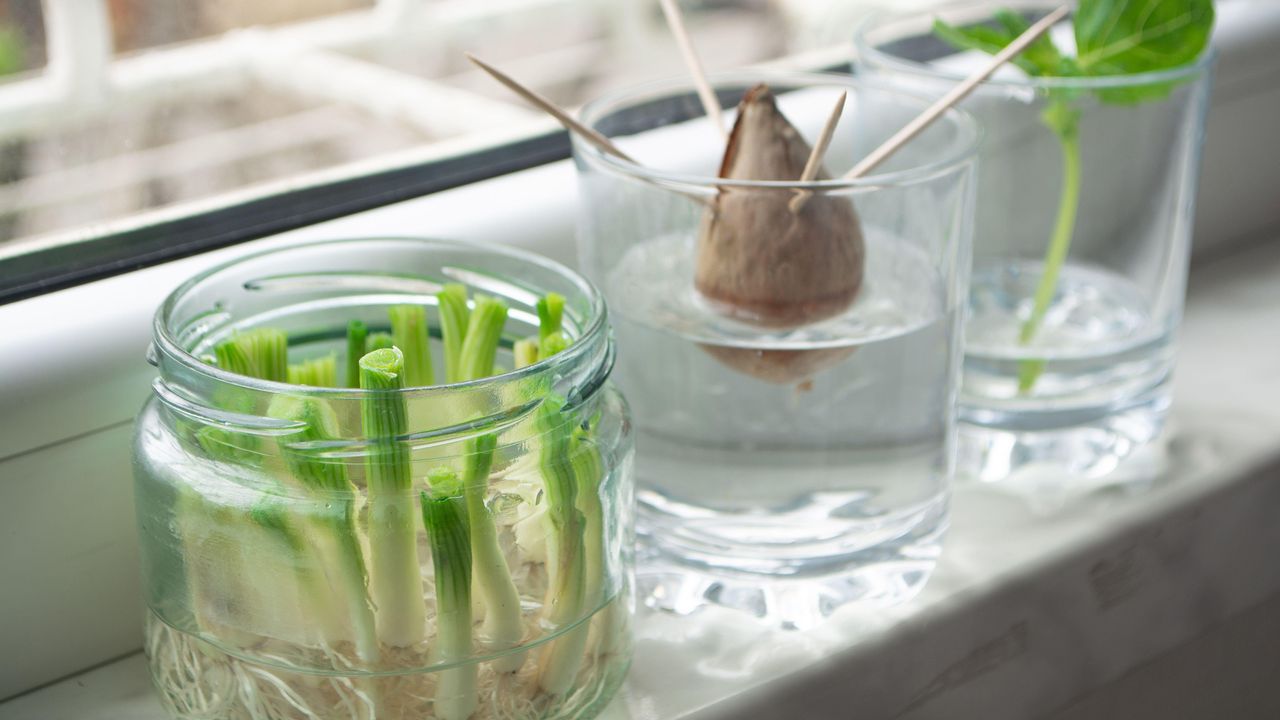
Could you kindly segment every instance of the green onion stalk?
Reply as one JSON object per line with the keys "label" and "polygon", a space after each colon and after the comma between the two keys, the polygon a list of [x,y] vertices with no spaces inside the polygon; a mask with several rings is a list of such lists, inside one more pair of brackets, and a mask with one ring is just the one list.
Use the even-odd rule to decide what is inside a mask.
{"label": "green onion stalk", "polygon": [[475,300],[475,306],[470,315],[465,338],[459,352],[459,376],[461,380],[473,380],[491,376],[494,371],[496,352],[508,312],[507,304],[499,299],[487,296],[478,295]]}
{"label": "green onion stalk", "polygon": [[411,647],[423,641],[425,632],[425,614],[422,600],[423,592],[418,562],[416,527],[413,510],[411,460],[409,449],[400,438],[407,430],[405,399],[399,391],[405,386],[404,356],[398,348],[373,350],[359,361],[361,388],[370,391],[361,401],[361,415],[364,434],[371,444],[366,456],[366,478],[369,510],[368,531],[371,555],[371,590],[377,613],[377,632],[383,644],[393,647]]}
{"label": "green onion stalk", "polygon": [[287,337],[284,332],[271,328],[258,328],[236,334],[231,339],[218,344],[215,348],[215,357],[219,367],[234,373],[260,379],[277,382],[286,382],[288,365],[287,350]]}
{"label": "green onion stalk", "polygon": [[447,284],[437,296],[446,369],[446,382],[451,383],[463,382],[462,374],[461,355],[468,328],[470,313],[465,286],[458,284]]}
{"label": "green onion stalk", "polygon": [[[575,477],[578,483],[577,506],[584,518],[584,560],[586,577],[584,593],[584,605],[588,612],[598,607],[605,599],[607,569],[603,503],[601,499],[601,485],[605,477],[604,466],[591,429],[587,427],[576,427],[573,432],[571,451]],[[615,608],[610,607],[606,612],[601,630],[599,649],[608,649],[616,636],[616,627],[620,619]]]}
{"label": "green onion stalk", "polygon": [[393,306],[389,309],[394,347],[400,348],[404,358],[404,387],[422,387],[434,384],[434,378],[426,319],[425,308],[420,305],[405,304]]}
{"label": "green onion stalk", "polygon": [[[548,592],[544,604],[544,618],[555,628],[562,629],[579,620],[587,609],[584,535],[585,517],[577,505],[578,483],[572,457],[573,424],[570,417],[562,412],[562,404],[556,398],[546,398],[537,411],[536,423],[541,433],[540,468],[544,483],[547,511],[546,515],[551,531],[548,544]],[[540,656],[538,681],[541,688],[552,695],[563,695],[571,689],[583,659],[587,637],[586,624],[546,645]]]}
{"label": "green onion stalk", "polygon": [[473,650],[471,596],[472,574],[472,552],[467,524],[467,511],[461,495],[461,481],[451,468],[436,468],[429,475],[430,493],[421,493],[422,516],[431,548],[435,579],[437,639],[433,653],[434,661],[441,664],[456,663],[461,664],[440,671],[434,702],[434,716],[443,720],[465,720],[473,714],[478,706],[477,680],[478,665],[467,662]]}
{"label": "green onion stalk", "polygon": [[[464,474],[465,503],[469,522],[476,594],[481,600],[485,613],[481,634],[491,650],[497,652],[519,646],[524,636],[522,610],[518,591],[500,544],[498,531],[491,511],[485,504],[497,438],[495,434],[485,434],[468,442]],[[439,297],[449,378],[455,382],[475,380],[492,375],[497,348],[508,313],[508,306],[501,300],[484,296],[476,297],[474,311],[466,313],[466,291],[460,286],[446,287]],[[499,672],[515,672],[524,662],[524,653],[511,653],[494,659],[492,666]]]}
{"label": "green onion stalk", "polygon": [[[288,342],[286,333],[272,328],[260,328],[237,333],[214,347],[214,361],[218,367],[233,373],[253,378],[286,383],[288,376],[287,348]],[[197,431],[196,440],[211,459],[253,464],[262,460],[257,437],[249,434],[214,426],[206,426]],[[216,401],[221,408],[233,412],[247,414],[254,410],[252,396],[240,389],[225,394]]]}
{"label": "green onion stalk", "polygon": [[[498,652],[519,646],[524,636],[524,630],[520,598],[500,544],[498,531],[491,510],[484,504],[497,436],[488,433],[470,442],[464,481],[465,504],[470,527],[472,558],[475,570],[474,581],[477,596],[481,599],[485,611],[482,636],[491,651]],[[515,672],[524,662],[524,653],[510,653],[494,659],[492,666],[497,672]]]}
{"label": "green onion stalk", "polygon": [[371,348],[367,348],[368,329],[361,320],[350,320],[347,329],[347,344],[344,368],[345,372],[345,387],[358,388],[360,374],[359,361]]}
{"label": "green onion stalk", "polygon": [[287,382],[291,384],[318,387],[337,387],[337,360],[336,355],[331,354],[323,357],[308,360],[295,364],[289,364],[287,370]]}
{"label": "green onion stalk", "polygon": [[[391,334],[383,332],[372,333],[367,336],[366,353],[382,349],[389,349],[395,346],[394,340]],[[357,368],[359,366],[357,361]]]}
{"label": "green onion stalk", "polygon": [[[305,543],[301,530],[290,521],[284,485],[275,477],[275,486],[244,508],[238,495],[223,495],[216,485],[184,491],[179,502],[191,558],[216,556],[221,573],[215,576],[199,571],[191,573],[193,598],[214,595],[238,596],[243,602],[223,607],[221,602],[202,616],[202,621],[235,612],[240,616],[238,627],[288,637],[315,637],[318,624],[321,638],[332,637],[341,630],[324,598],[324,580],[313,565],[305,562]],[[227,371],[263,380],[284,381],[287,376],[287,337],[282,331],[264,328],[238,333],[214,347],[214,362]],[[196,430],[195,439],[208,458],[237,468],[261,469],[267,453],[257,434],[211,425]],[[239,389],[223,393],[215,403],[224,410],[249,415],[255,411],[253,395]],[[320,622],[310,625],[299,621],[295,607],[310,605]],[[218,473],[221,478],[238,472],[229,468]],[[208,569],[210,563],[197,561],[197,568]],[[208,523],[196,523],[198,518],[208,518]],[[261,592],[260,587],[271,587],[271,592]]]}
{"label": "green onion stalk", "polygon": [[514,344],[513,351],[516,370],[550,357],[566,349],[571,343],[561,329],[565,300],[563,296],[553,292],[546,295],[536,303],[536,310],[539,321],[538,335],[520,340]]}
{"label": "green onion stalk", "polygon": [[533,339],[523,339],[516,342],[513,347],[514,363],[517,370],[534,364],[538,361],[539,355],[539,349],[538,342]]}
{"label": "green onion stalk", "polygon": [[[539,408],[536,422],[541,432],[540,468],[546,490],[547,520],[551,529],[548,545],[548,594],[544,605],[546,620],[559,629],[596,610],[603,599],[605,578],[603,512],[598,489],[603,476],[599,455],[586,428],[578,427],[572,415],[563,411],[563,401],[549,396]],[[583,661],[591,627],[585,622],[544,647],[540,658],[539,685],[548,693],[557,695],[569,692]],[[516,344],[516,367],[523,367],[555,355],[571,345],[561,327],[565,301],[561,295],[550,293],[537,304],[539,335]]]}
{"label": "green onion stalk", "polygon": [[[345,466],[339,462],[319,460],[304,450],[296,449],[282,436],[279,448],[295,480],[311,495],[314,511],[310,524],[314,530],[314,539],[327,544],[334,561],[322,563],[329,585],[327,594],[340,606],[345,608],[358,656],[366,667],[375,667],[379,661],[379,648],[373,608],[367,592],[367,572],[356,524],[355,488],[349,480]],[[277,395],[268,408],[268,416],[298,424],[301,430],[291,439],[298,444],[339,438],[338,419],[331,405],[321,400]]]}

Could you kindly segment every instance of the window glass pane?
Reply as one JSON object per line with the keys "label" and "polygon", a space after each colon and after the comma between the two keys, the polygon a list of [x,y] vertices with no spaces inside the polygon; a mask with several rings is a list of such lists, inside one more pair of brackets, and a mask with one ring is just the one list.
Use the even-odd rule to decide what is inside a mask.
{"label": "window glass pane", "polygon": [[219,35],[232,30],[261,26],[276,26],[372,6],[375,0],[202,0],[185,2],[170,0],[108,0],[115,52],[121,54]]}
{"label": "window glass pane", "polygon": [[[111,237],[116,266],[127,267],[120,239],[172,218],[192,217],[245,202],[423,162],[423,157],[472,153],[490,137],[509,139],[547,126],[540,114],[464,61],[463,51],[473,51],[569,108],[618,86],[686,72],[655,0],[19,0],[0,1],[0,297],[16,266],[3,267],[5,259]],[[871,0],[680,0],[696,45],[708,70],[720,70],[848,41],[857,18],[875,5]],[[31,268],[58,267],[27,257],[24,282],[31,283]],[[236,217],[223,213],[217,223],[235,225]],[[81,265],[97,252],[77,255]]]}
{"label": "window glass pane", "polygon": [[0,2],[0,83],[7,82],[20,78],[24,72],[41,69],[46,63],[45,33],[42,5],[34,0],[19,0],[12,2]]}

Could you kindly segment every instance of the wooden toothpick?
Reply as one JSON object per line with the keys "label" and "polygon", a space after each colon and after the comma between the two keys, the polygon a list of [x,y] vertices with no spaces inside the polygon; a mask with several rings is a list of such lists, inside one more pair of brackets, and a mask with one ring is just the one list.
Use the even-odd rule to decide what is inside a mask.
{"label": "wooden toothpick", "polygon": [[[847,91],[842,93],[821,131],[813,147],[810,155],[802,172],[799,182],[810,182],[817,176],[824,156],[839,122],[848,95]],[[812,195],[812,191],[804,190],[791,200],[788,206],[792,213],[799,213]]]}
{"label": "wooden toothpick", "polygon": [[1062,6],[1032,25],[1022,34],[998,53],[982,68],[968,77],[854,166],[842,179],[855,179],[875,168],[939,117],[948,109],[963,99],[1001,66],[1022,51],[1056,23],[1067,15],[1071,9],[1067,6]]}
{"label": "wooden toothpick", "polygon": [[727,140],[729,136],[728,131],[725,127],[720,106],[715,93],[707,79],[705,72],[685,27],[682,14],[674,0],[659,0],[666,19],[693,79],[697,93],[707,116],[723,139]]}
{"label": "wooden toothpick", "polygon": [[601,150],[633,164],[639,164],[605,136],[581,123],[546,98],[490,65],[482,61],[470,53],[464,53],[468,60],[502,84],[529,102],[550,115],[558,121],[568,130],[575,133]]}
{"label": "wooden toothpick", "polygon": [[[464,53],[468,60],[502,84],[561,123],[568,131],[575,134],[604,152],[638,166],[642,165],[619,148],[605,136],[580,122],[546,98],[490,65],[479,59],[470,53]],[[703,207],[713,207],[713,201],[708,198],[681,192]],[[641,181],[651,184],[659,184],[652,180],[642,178]]]}

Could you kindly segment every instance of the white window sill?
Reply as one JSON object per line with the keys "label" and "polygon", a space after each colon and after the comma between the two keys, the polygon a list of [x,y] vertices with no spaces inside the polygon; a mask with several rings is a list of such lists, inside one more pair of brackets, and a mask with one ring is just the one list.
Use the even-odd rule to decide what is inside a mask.
{"label": "white window sill", "polygon": [[[1280,323],[1280,242],[1271,242],[1199,268],[1193,282],[1182,337],[1171,441],[1130,465],[1136,473],[1163,462],[1154,488],[1129,495],[1091,495],[1053,517],[1035,517],[1023,503],[974,484],[961,484],[955,494],[953,526],[940,567],[920,598],[895,609],[870,613],[845,608],[817,631],[802,633],[767,630],[742,615],[711,611],[684,618],[640,611],[635,663],[627,684],[603,717],[610,719],[786,717],[803,708],[803,716],[1004,719],[1113,717],[1098,708],[1150,707],[1184,697],[1165,718],[1207,717],[1205,708],[1227,707],[1247,696],[1250,705],[1231,717],[1259,717],[1259,707],[1280,707],[1280,690],[1267,678],[1280,659],[1280,565],[1273,561],[1280,534],[1273,512],[1280,500],[1280,378],[1274,372],[1280,337],[1260,330]],[[135,654],[0,705],[0,720],[163,720],[164,715],[150,690],[143,656]],[[1230,652],[1206,652],[1224,637],[1231,637]]]}

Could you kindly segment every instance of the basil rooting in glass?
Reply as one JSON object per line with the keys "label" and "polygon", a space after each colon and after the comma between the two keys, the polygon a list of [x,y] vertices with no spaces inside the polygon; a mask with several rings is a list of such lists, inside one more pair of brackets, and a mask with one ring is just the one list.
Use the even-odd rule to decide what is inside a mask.
{"label": "basil rooting in glass", "polygon": [[[1207,47],[1214,20],[1213,0],[1081,0],[1072,20],[1077,53],[1074,57],[1063,53],[1046,33],[1012,61],[1028,75],[1039,77],[1097,77],[1131,75],[1166,70],[1193,63]],[[1019,343],[1027,346],[1036,338],[1055,294],[1060,271],[1067,256],[1075,226],[1083,178],[1079,130],[1082,112],[1077,103],[1081,90],[1050,87],[1041,120],[1059,138],[1063,159],[1061,192],[1056,219],[1031,311],[1019,331]],[[997,54],[1031,25],[1023,16],[1009,9],[997,10],[994,23],[957,27],[935,19],[934,34],[957,48]],[[1100,102],[1116,105],[1130,105],[1164,98],[1172,91],[1175,81],[1139,86],[1095,89],[1094,94]],[[1044,368],[1044,360],[1025,359],[1019,365],[1019,393],[1030,393]]]}

